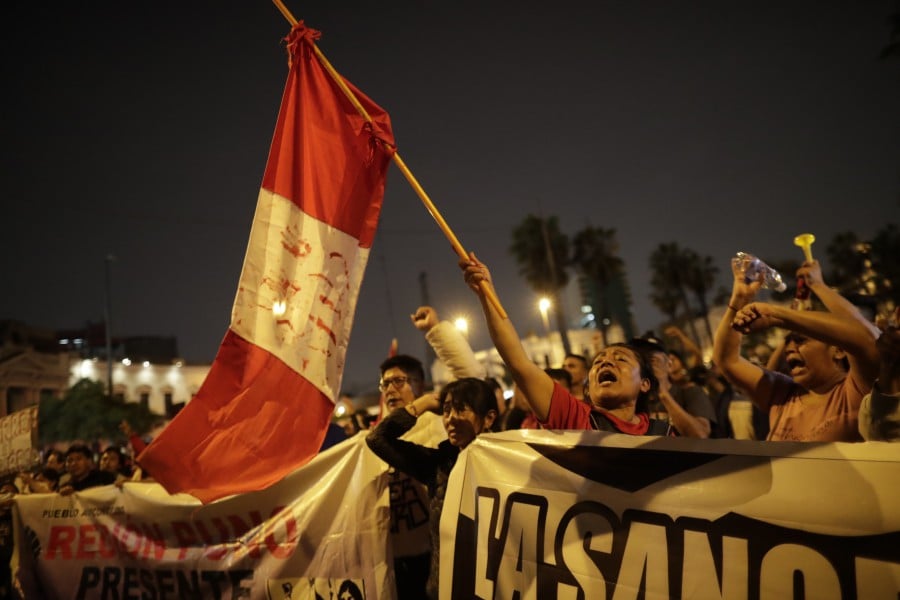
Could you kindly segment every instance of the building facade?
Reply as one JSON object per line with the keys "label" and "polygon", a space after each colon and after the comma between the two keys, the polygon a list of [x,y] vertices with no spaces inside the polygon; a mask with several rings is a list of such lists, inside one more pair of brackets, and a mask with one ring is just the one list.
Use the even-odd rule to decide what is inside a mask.
{"label": "building facade", "polygon": [[[109,376],[106,348],[98,341],[105,338],[103,327],[89,324],[81,331],[54,331],[36,328],[14,321],[0,321],[0,417],[37,404],[44,398],[62,398],[70,387],[83,378],[107,384]],[[146,337],[118,338],[109,353],[112,357],[112,394],[126,401],[143,404],[153,412],[170,418],[196,394],[210,369],[210,365],[187,365],[178,357],[174,338]]]}

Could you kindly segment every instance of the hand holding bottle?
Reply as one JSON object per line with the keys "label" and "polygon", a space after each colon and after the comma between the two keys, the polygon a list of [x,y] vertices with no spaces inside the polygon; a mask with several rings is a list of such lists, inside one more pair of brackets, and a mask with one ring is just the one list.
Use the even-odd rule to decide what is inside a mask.
{"label": "hand holding bottle", "polygon": [[732,259],[732,270],[736,279],[742,279],[744,283],[759,282],[761,288],[773,290],[777,292],[781,292],[785,290],[786,286],[780,273],[755,256],[744,252],[737,252]]}

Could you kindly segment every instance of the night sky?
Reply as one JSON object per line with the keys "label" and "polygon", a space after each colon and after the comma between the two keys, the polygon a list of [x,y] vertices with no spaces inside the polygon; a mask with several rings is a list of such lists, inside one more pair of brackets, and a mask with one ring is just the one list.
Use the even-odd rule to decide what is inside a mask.
{"label": "night sky", "polygon": [[[649,301],[648,255],[658,244],[673,241],[716,259],[726,285],[730,255],[741,249],[770,259],[803,258],[791,240],[807,230],[819,238],[812,251],[821,260],[834,233],[851,230],[866,239],[887,223],[900,223],[900,59],[878,60],[890,37],[889,15],[898,8],[892,1],[768,2],[672,1],[512,3],[398,1],[287,3],[296,16],[324,33],[318,45],[337,69],[391,114],[400,153],[464,245],[491,266],[501,300],[521,333],[542,329],[535,298],[508,252],[512,228],[530,212],[556,216],[569,236],[588,225],[616,228],[640,331],[657,327],[663,317]],[[105,256],[112,255],[113,334],[177,336],[180,353],[190,362],[211,361],[227,327],[287,69],[281,41],[290,27],[272,3],[266,1],[121,3],[98,0],[89,2],[8,3],[3,42],[3,217],[0,316],[50,328],[71,328],[103,319]],[[430,300],[442,316],[470,315],[473,346],[489,345],[476,299],[463,283],[452,249],[396,167],[392,165],[380,224],[358,304],[344,380],[347,392],[371,387],[393,336],[403,352],[423,356],[424,342],[407,317],[421,302],[419,273],[427,272]],[[567,313],[576,315],[578,293],[570,286]]]}

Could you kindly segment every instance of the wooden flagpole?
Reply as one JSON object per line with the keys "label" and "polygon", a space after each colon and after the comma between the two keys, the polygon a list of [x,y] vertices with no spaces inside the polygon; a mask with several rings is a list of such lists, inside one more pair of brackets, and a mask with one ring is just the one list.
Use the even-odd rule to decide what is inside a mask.
{"label": "wooden flagpole", "polygon": [[[396,151],[392,155],[393,160],[417,194],[448,240],[460,259],[468,260],[469,255],[426,193]],[[311,43],[314,53],[326,70],[358,112],[367,122],[372,123],[372,119],[365,109],[315,43]],[[505,319],[507,315],[494,291],[485,282],[481,282],[481,287],[483,292],[500,316]],[[275,5],[291,25],[296,25],[298,21],[290,12],[281,0],[272,0]]]}

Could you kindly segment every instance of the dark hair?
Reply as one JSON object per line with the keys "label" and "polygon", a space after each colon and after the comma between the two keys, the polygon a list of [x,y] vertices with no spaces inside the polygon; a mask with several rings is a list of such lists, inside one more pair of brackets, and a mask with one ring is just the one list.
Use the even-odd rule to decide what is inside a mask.
{"label": "dark hair", "polygon": [[554,380],[563,383],[567,389],[571,387],[572,383],[572,379],[571,375],[567,370],[560,368],[545,368],[544,371]]}
{"label": "dark hair", "polygon": [[123,474],[128,474],[129,469],[128,468],[127,459],[125,455],[119,448],[114,446],[110,446],[104,450],[101,454],[101,456],[110,453],[117,455],[119,463],[118,471]]}
{"label": "dark hair", "polygon": [[626,345],[630,347],[634,350],[645,356],[649,359],[652,354],[657,353],[669,354],[666,348],[661,340],[653,335],[652,332],[647,332],[644,336],[633,338]]}
{"label": "dark hair", "polygon": [[687,364],[683,354],[676,350],[670,349],[666,351],[668,355],[673,356],[678,359],[685,368],[687,368]]}
{"label": "dark hair", "polygon": [[67,449],[65,453],[66,458],[74,453],[79,453],[83,455],[87,458],[92,461],[94,460],[94,454],[92,450],[86,445],[82,444],[74,444]]}
{"label": "dark hair", "polygon": [[56,470],[52,468],[47,467],[40,470],[39,473],[49,482],[53,484],[51,489],[56,490],[61,474]]}
{"label": "dark hair", "polygon": [[415,378],[424,383],[424,370],[421,361],[411,356],[401,354],[390,357],[381,363],[380,368],[381,375],[391,368],[398,368],[411,378]]}
{"label": "dark hair", "polygon": [[640,392],[636,401],[635,408],[635,413],[648,413],[650,400],[655,398],[658,393],[659,385],[658,381],[653,372],[649,357],[643,353],[631,343],[614,343],[609,345],[605,348],[616,347],[622,347],[631,351],[634,355],[639,365],[640,375],[641,379],[647,379],[650,383],[650,389],[645,392]]}
{"label": "dark hair", "polygon": [[353,581],[348,579],[343,581],[339,586],[337,598],[345,598],[350,597],[354,600],[363,600],[364,596],[358,585]]}
{"label": "dark hair", "polygon": [[483,380],[491,387],[491,389],[495,392],[499,390],[502,392],[503,388],[501,384],[497,381],[497,379],[493,377],[487,377]]}
{"label": "dark hair", "polygon": [[485,381],[476,378],[466,377],[451,382],[441,389],[439,396],[439,402],[442,408],[449,398],[450,405],[458,410],[462,410],[466,408],[471,408],[473,412],[481,418],[485,418],[490,410],[498,412],[496,397],[493,390]]}
{"label": "dark hair", "polygon": [[56,449],[49,449],[45,454],[44,458],[44,462],[48,461],[50,456],[56,455],[59,462],[63,462],[65,457],[64,453]]}
{"label": "dark hair", "polygon": [[579,354],[574,353],[570,353],[566,354],[564,358],[573,358],[578,360],[582,362],[586,370],[589,368],[589,363],[588,359],[584,356]]}

